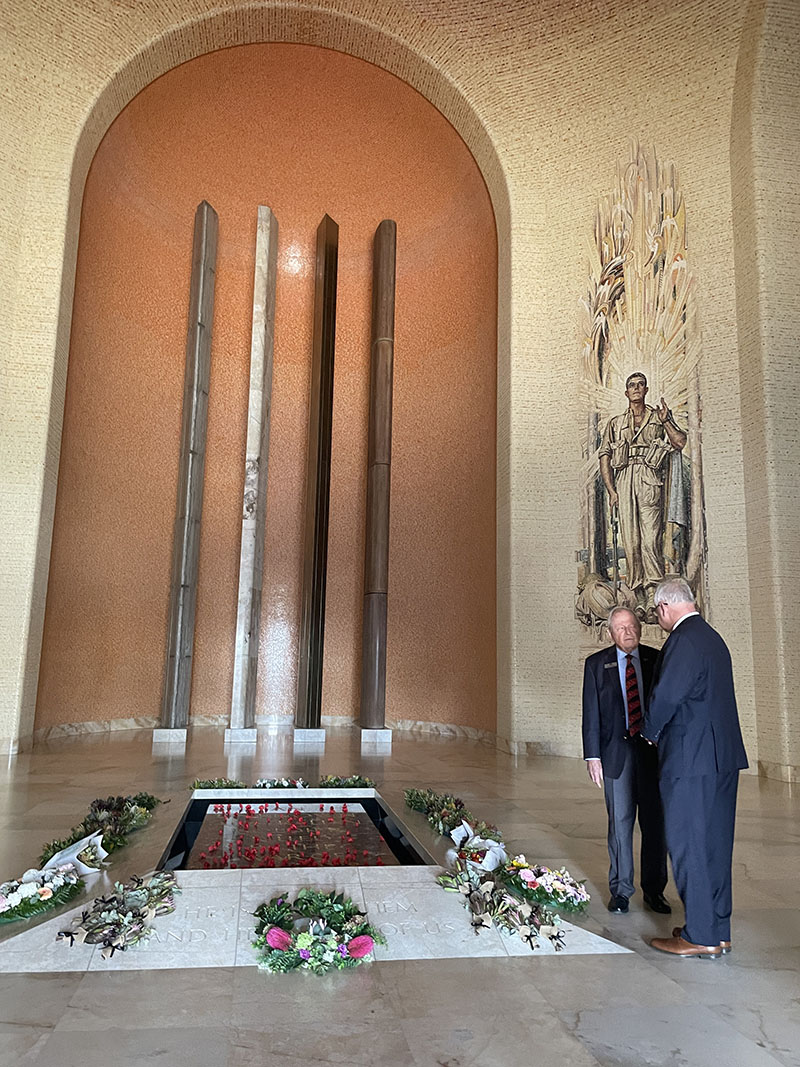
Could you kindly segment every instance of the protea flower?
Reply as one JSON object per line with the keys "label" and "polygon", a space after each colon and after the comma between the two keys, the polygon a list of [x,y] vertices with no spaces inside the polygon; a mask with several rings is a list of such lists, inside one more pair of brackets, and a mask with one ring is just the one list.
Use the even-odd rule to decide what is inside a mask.
{"label": "protea flower", "polygon": [[366,934],[354,937],[347,944],[348,955],[353,958],[360,959],[370,954],[374,948],[374,941],[372,937]]}
{"label": "protea flower", "polygon": [[287,950],[291,944],[291,936],[288,932],[277,926],[273,926],[268,929],[265,939],[270,948],[282,951]]}

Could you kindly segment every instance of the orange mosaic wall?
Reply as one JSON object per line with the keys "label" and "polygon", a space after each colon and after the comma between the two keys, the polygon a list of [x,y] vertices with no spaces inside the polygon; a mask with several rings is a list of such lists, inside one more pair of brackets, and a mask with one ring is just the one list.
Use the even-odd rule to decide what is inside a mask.
{"label": "orange mosaic wall", "polygon": [[230,707],[249,359],[256,206],[268,203],[279,220],[279,264],[258,717],[269,718],[294,712],[302,570],[302,533],[315,229],[326,210],[341,226],[323,715],[358,714],[369,366],[371,247],[375,226],[387,216],[398,223],[397,306],[387,688],[387,719],[442,722],[493,731],[496,717],[495,606],[496,236],[490,200],[477,166],[456,132],[425,99],[397,78],[360,60],[312,46],[268,44],[226,49],[185,63],[148,86],[119,115],[100,145],[89,174],[83,202],[61,458],[36,720],[36,731],[72,722],[156,721],[161,693],[177,468],[193,214],[203,198],[219,213],[220,225],[192,705],[194,722],[225,720]]}

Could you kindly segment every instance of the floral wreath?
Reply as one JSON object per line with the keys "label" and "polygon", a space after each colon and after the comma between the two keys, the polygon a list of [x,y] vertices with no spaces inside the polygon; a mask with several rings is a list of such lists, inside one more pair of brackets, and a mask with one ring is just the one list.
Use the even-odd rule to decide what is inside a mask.
{"label": "floral wreath", "polygon": [[386,938],[367,921],[367,917],[352,900],[334,892],[326,893],[304,887],[292,902],[285,896],[276,897],[256,908],[256,937],[252,944],[257,949],[258,967],[273,973],[283,973],[297,969],[308,970],[316,974],[322,974],[332,969],[347,969],[372,960],[375,944],[386,944]]}
{"label": "floral wreath", "polygon": [[174,894],[181,892],[172,871],[156,871],[144,877],[133,876],[128,883],[115,882],[113,894],[95,899],[93,906],[74,919],[71,927],[58,933],[56,941],[68,941],[71,947],[75,942],[102,946],[101,953],[102,958],[112,957],[116,951],[125,951],[130,947],[148,940],[152,933],[152,918],[175,911]]}

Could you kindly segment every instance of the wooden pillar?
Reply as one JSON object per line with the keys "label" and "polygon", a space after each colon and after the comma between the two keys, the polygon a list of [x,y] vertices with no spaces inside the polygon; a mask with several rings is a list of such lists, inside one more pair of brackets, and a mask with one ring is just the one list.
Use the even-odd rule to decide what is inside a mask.
{"label": "wooden pillar", "polygon": [[338,225],[326,214],[317,231],[315,298],[307,460],[303,590],[296,727],[302,730],[320,730],[321,710],[330,483],[338,254]]}
{"label": "wooden pillar", "polygon": [[184,739],[189,716],[201,517],[203,493],[212,328],[218,231],[218,217],[213,208],[205,200],[198,206],[195,216],[189,319],[187,337],[177,502],[174,532],[166,668],[161,714],[161,729],[154,731],[154,740],[163,741]]}
{"label": "wooden pillar", "polygon": [[226,741],[256,741],[255,708],[263,576],[273,360],[278,228],[277,220],[268,206],[258,206],[250,366],[250,376],[237,617],[230,727],[226,732]]}
{"label": "wooden pillar", "polygon": [[392,411],[395,297],[396,222],[384,219],[376,231],[374,245],[369,429],[363,621],[360,723],[364,730],[383,730],[385,725],[386,654]]}

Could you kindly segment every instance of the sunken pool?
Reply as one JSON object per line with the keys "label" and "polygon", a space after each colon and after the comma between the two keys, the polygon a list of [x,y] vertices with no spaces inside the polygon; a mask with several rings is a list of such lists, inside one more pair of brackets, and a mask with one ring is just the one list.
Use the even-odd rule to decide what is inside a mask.
{"label": "sunken pool", "polygon": [[413,865],[434,864],[438,862],[413,835],[375,789],[325,789],[255,789],[195,790],[157,867],[168,870],[207,870],[273,868]]}

